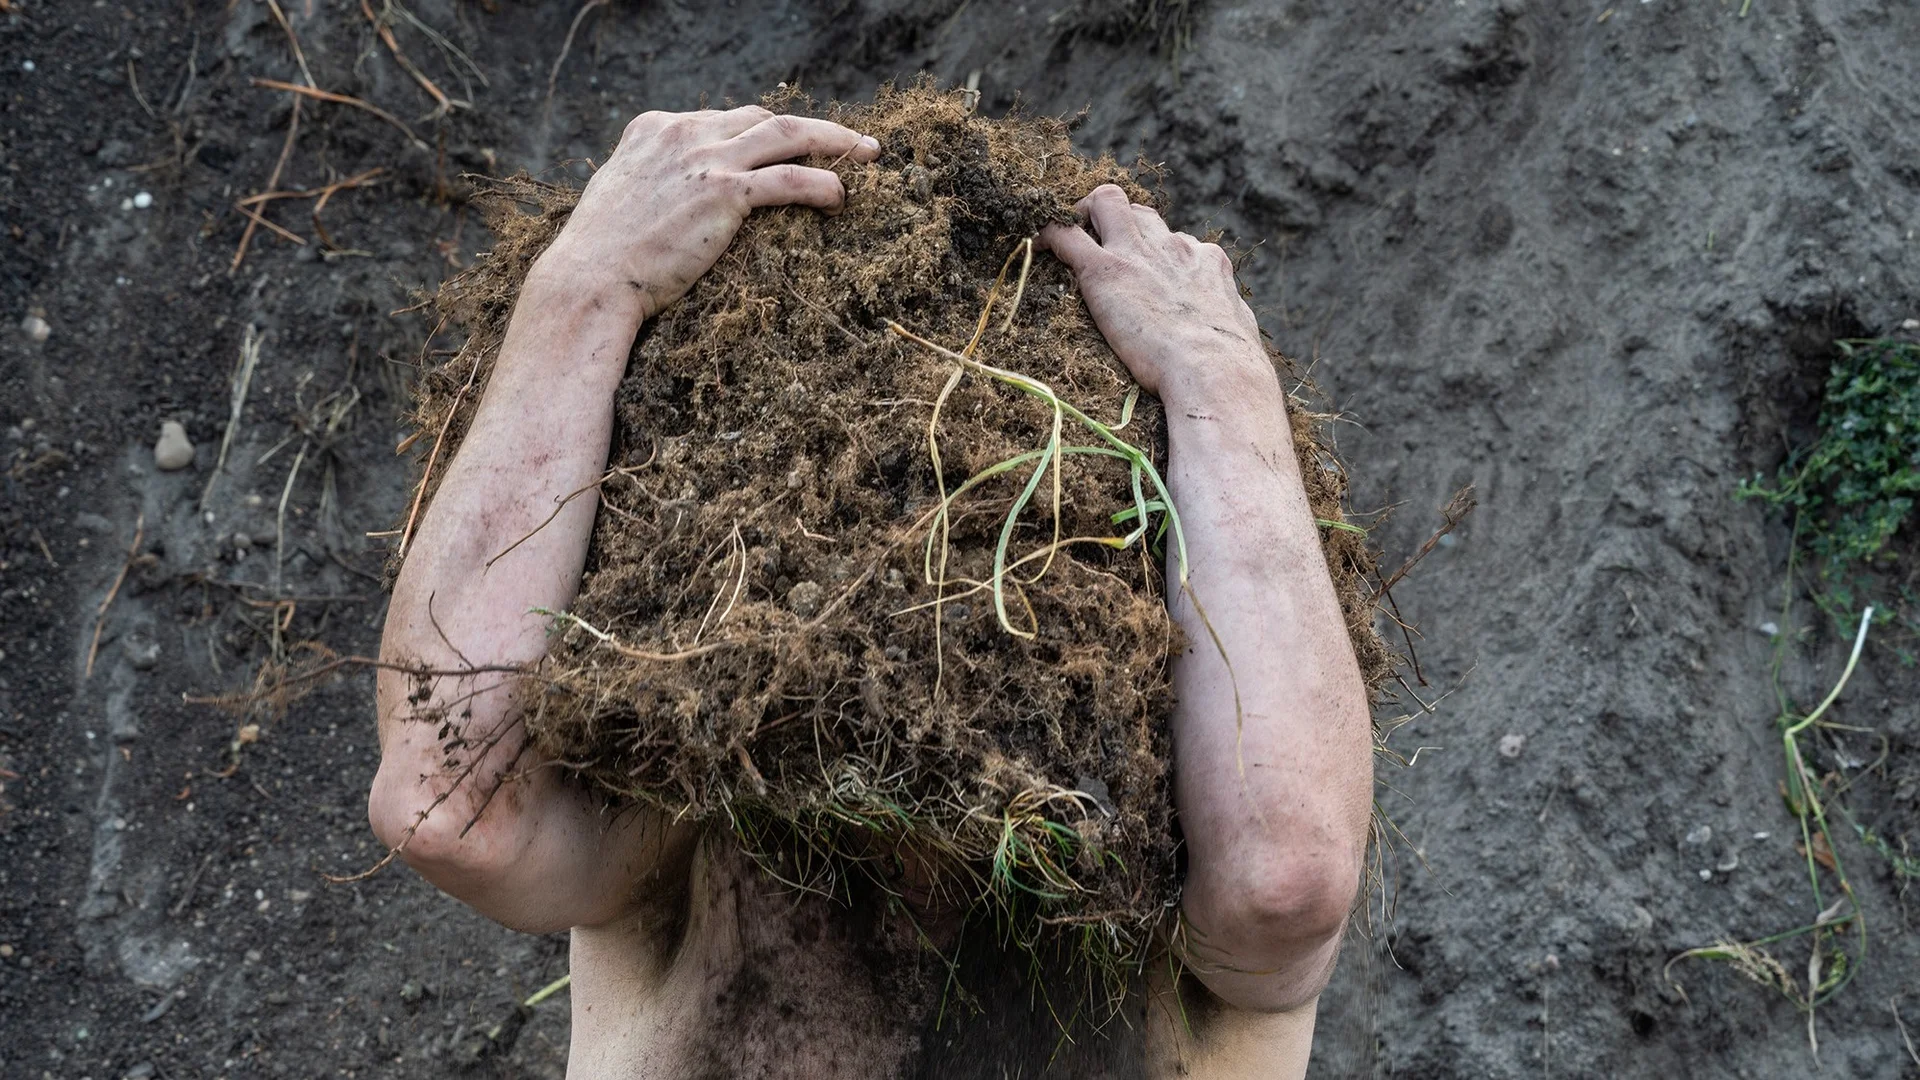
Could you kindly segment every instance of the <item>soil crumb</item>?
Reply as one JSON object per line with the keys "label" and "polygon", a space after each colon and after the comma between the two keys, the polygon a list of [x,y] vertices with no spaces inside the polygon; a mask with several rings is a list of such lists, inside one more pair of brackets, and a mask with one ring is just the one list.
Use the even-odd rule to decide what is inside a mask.
{"label": "soil crumb", "polygon": [[[529,692],[528,724],[540,750],[607,795],[731,829],[761,866],[788,883],[835,892],[853,867],[896,881],[903,872],[964,909],[993,904],[1013,940],[1036,942],[1045,927],[1078,931],[1087,952],[1113,961],[1137,957],[1178,895],[1177,842],[1168,788],[1169,655],[1183,646],[1166,613],[1163,552],[1176,547],[1148,469],[1137,479],[1120,441],[1162,467],[1167,443],[1159,404],[1141,396],[1090,320],[1064,266],[1021,245],[1100,183],[1120,183],[1137,203],[1156,199],[1131,170],[1074,153],[1062,120],[1017,115],[996,121],[970,113],[965,95],[921,87],[882,91],[872,105],[815,106],[791,92],[768,101],[776,111],[816,111],[879,138],[884,153],[870,166],[831,161],[850,193],[840,216],[793,208],[755,212],[713,270],[641,332],[618,394],[616,429],[583,586]],[[434,461],[450,460],[488,376],[525,272],[565,224],[578,192],[521,176],[487,185],[493,252],[440,291],[438,310],[469,335],[462,349],[420,380],[414,419],[422,432],[447,431]],[[1369,686],[1389,678],[1389,658],[1373,628],[1365,535],[1323,525],[1326,552]],[[1297,397],[1291,421],[1315,516],[1342,523],[1346,475]],[[890,331],[890,323],[956,353],[1028,379],[1111,430],[1112,441],[1029,390]],[[1275,356],[1289,387],[1300,383],[1289,362]]]}

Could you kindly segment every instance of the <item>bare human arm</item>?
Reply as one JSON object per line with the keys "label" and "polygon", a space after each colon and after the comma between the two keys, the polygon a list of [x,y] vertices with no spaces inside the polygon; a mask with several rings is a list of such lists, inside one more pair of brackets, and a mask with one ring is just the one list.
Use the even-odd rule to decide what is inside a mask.
{"label": "bare human arm", "polygon": [[[1075,226],[1051,226],[1041,240],[1073,270],[1094,320],[1141,386],[1162,398],[1169,428],[1169,486],[1186,534],[1191,595],[1172,596],[1170,607],[1189,644],[1171,670],[1178,702],[1173,719],[1175,800],[1190,858],[1183,895],[1184,959],[1210,990],[1230,1006],[1258,1013],[1309,1011],[1329,976],[1361,876],[1372,800],[1370,711],[1299,471],[1282,388],[1222,249],[1169,229],[1157,212],[1130,203],[1120,187],[1102,186],[1081,202],[1099,239]],[[1168,580],[1178,579],[1171,551]]]}
{"label": "bare human arm", "polygon": [[382,759],[368,802],[374,832],[433,884],[499,922],[533,932],[604,923],[625,911],[676,837],[652,814],[605,815],[591,798],[534,758],[516,711],[514,669],[545,655],[547,624],[532,608],[564,609],[573,599],[583,570],[597,499],[577,497],[541,528],[565,496],[596,482],[607,465],[616,389],[640,324],[685,291],[721,254],[753,207],[794,203],[836,211],[846,194],[835,173],[781,162],[813,153],[871,161],[878,143],[836,124],[749,108],[675,115],[648,112],[629,124],[615,153],[590,180],[567,226],[529,272],[472,426],[424,516],[393,591],[380,656],[389,664],[437,670],[423,699],[411,675],[383,668],[376,685]]}

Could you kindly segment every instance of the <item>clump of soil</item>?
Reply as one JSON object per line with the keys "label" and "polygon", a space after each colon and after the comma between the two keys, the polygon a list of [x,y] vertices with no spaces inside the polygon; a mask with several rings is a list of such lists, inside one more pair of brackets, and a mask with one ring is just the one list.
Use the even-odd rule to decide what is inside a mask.
{"label": "clump of soil", "polygon": [[[1037,252],[1021,291],[1012,252],[1099,183],[1121,183],[1139,203],[1153,198],[1126,168],[1076,155],[1059,120],[971,116],[962,96],[919,87],[824,113],[878,138],[885,151],[873,165],[834,163],[850,195],[839,217],[794,208],[755,212],[713,270],[641,332],[618,395],[616,431],[584,581],[529,698],[529,728],[540,749],[607,795],[730,827],[767,870],[794,884],[828,888],[852,865],[890,876],[910,861],[961,904],[1040,913],[1047,925],[1092,927],[1095,951],[1132,956],[1178,894],[1175,838],[1168,787],[1169,653],[1182,646],[1166,612],[1158,512],[1144,535],[1123,548],[1081,540],[1125,536],[1138,522],[1112,519],[1137,503],[1127,461],[1069,452],[1013,520],[999,615],[990,583],[1004,526],[1044,453],[953,495],[967,479],[1049,445],[1055,411],[1032,395],[969,369],[941,355],[888,331],[889,320],[951,350],[963,349],[996,303],[976,358],[1038,380],[1162,464],[1167,444],[1159,404],[1142,398],[1122,428],[1135,386],[1091,322],[1064,266]],[[438,307],[470,334],[462,350],[421,379],[415,421],[427,432],[453,418],[436,460],[448,461],[479,395],[459,388],[486,380],[526,269],[565,224],[578,192],[521,178],[496,183],[487,201],[497,242],[487,259],[443,288]],[[1323,527],[1328,558],[1369,684],[1387,677],[1388,659],[1372,627],[1364,536]],[[1341,522],[1345,478],[1305,409],[1294,409],[1293,427],[1316,516]],[[1068,419],[1067,445],[1108,445]],[[929,421],[938,400],[939,470],[929,449]],[[791,95],[774,108],[810,109]]]}

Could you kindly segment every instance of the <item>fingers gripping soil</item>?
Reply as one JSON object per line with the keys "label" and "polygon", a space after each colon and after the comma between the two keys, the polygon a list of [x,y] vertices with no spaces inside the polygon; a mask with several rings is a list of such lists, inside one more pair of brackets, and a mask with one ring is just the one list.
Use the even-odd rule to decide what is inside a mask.
{"label": "fingers gripping soil", "polygon": [[1132,210],[1133,205],[1124,191],[1115,185],[1102,185],[1076,204],[1076,211],[1088,217],[1103,246],[1122,250],[1143,240],[1141,225]]}
{"label": "fingers gripping soil", "polygon": [[730,139],[727,148],[738,163],[747,168],[755,168],[808,155],[838,156],[847,155],[862,158],[857,152],[862,146],[877,154],[878,143],[842,125],[818,118],[782,115],[770,117]]}

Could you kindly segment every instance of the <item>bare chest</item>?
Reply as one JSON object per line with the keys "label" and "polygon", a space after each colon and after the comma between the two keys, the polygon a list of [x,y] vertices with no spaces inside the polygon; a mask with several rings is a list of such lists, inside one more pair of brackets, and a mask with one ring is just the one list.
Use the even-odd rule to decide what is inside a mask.
{"label": "bare chest", "polygon": [[1069,971],[1039,974],[1007,952],[988,927],[971,927],[929,949],[924,928],[884,892],[833,901],[778,888],[733,853],[703,852],[692,867],[678,908],[658,904],[623,935],[575,942],[575,1030],[571,1076],[658,1080],[773,1078],[1000,1080],[1004,1077],[1145,1078],[1144,1007],[1115,1017],[1096,1032],[1088,1023]]}

